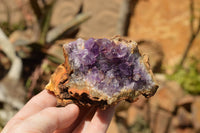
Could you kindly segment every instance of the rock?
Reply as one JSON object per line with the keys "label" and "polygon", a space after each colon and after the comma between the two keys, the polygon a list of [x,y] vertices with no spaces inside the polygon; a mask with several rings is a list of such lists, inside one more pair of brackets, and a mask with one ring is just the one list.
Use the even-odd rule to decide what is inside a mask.
{"label": "rock", "polygon": [[177,116],[173,116],[175,117],[172,117],[169,127],[168,132],[171,133],[176,133],[176,129],[178,128],[178,124],[179,124]]}
{"label": "rock", "polygon": [[194,101],[195,97],[194,99],[194,96],[190,95],[187,95],[182,98],[178,100],[177,104],[178,106],[182,106],[189,111],[191,111],[191,105]]}
{"label": "rock", "polygon": [[159,88],[163,88],[165,86],[168,79],[167,80],[166,74],[160,73],[155,73],[155,78],[156,80],[159,84]]}
{"label": "rock", "polygon": [[187,95],[182,98],[180,99],[179,100],[177,103],[178,106],[183,106],[187,104],[192,104],[193,103],[195,99],[194,96],[190,95]]}
{"label": "rock", "polygon": [[115,117],[113,117],[111,121],[110,126],[108,128],[107,133],[119,133],[117,124],[116,123]]}
{"label": "rock", "polygon": [[128,129],[127,125],[126,120],[120,117],[116,117],[116,123],[118,128],[118,132],[124,133],[128,133]]}
{"label": "rock", "polygon": [[54,8],[51,20],[51,24],[52,26],[56,26],[66,23],[74,18],[78,13],[81,7],[81,5],[83,1],[84,0],[57,0],[54,6]]}
{"label": "rock", "polygon": [[[174,0],[173,2],[166,0],[140,0],[137,4],[133,10],[131,16],[129,29],[128,36],[137,40],[143,40],[143,39],[152,41],[159,42],[164,52],[164,58],[163,62],[166,67],[167,65],[167,73],[169,68],[179,61],[188,43],[189,39],[191,33],[185,31],[190,31],[190,13],[189,9],[190,1],[188,0],[184,1],[180,0]],[[198,45],[200,42],[200,38],[197,37],[189,53],[199,58],[199,53],[200,45]],[[195,11],[198,11],[199,5],[197,0],[195,0]]]}
{"label": "rock", "polygon": [[[65,59],[65,63],[58,66],[55,71],[51,78],[49,84],[44,88],[54,93],[59,100],[58,105],[64,106],[68,104],[68,100],[70,99],[81,106],[96,106],[103,109],[116,104],[122,101],[134,102],[140,93],[146,97],[150,97],[154,95],[158,87],[157,83],[154,81],[153,74],[148,65],[148,60],[145,56],[141,56],[137,48],[137,45],[133,42],[124,40],[117,36],[111,40],[107,39],[97,39],[91,38],[87,40],[84,40],[80,38],[75,41],[68,44],[63,44],[63,50]],[[80,80],[77,82],[77,78]],[[86,99],[86,95],[88,95]]]}
{"label": "rock", "polygon": [[127,122],[128,126],[132,126],[136,121],[139,114],[140,116],[142,111],[133,105],[131,105],[128,110],[127,113],[128,118],[127,116]]}
{"label": "rock", "polygon": [[145,103],[146,103],[147,99],[145,97],[140,95],[141,96],[139,96],[137,101],[133,103],[134,106],[140,108],[140,109],[143,108]]}
{"label": "rock", "polygon": [[[158,89],[158,91],[154,96],[149,99],[149,104],[146,104],[144,110],[145,119],[150,122],[150,126],[153,131],[158,133],[162,133],[166,131],[169,125],[167,125],[171,122],[172,112],[173,114],[176,110],[177,101],[183,96],[183,93],[182,89],[176,82],[172,81],[168,81],[164,79],[165,80],[160,80],[160,89]],[[170,127],[170,131],[171,130],[175,127]]]}
{"label": "rock", "polygon": [[164,54],[161,46],[159,46],[161,45],[154,42],[145,40],[140,40],[142,41],[137,42],[140,50],[141,50],[143,54],[145,54],[149,56],[149,61],[151,62],[149,62],[154,73],[155,72],[161,72],[161,67],[164,56]]}
{"label": "rock", "polygon": [[172,112],[175,110],[176,106],[176,104],[179,98],[181,98],[183,94],[182,90],[178,84],[176,82],[172,81],[165,81],[167,82],[163,85],[160,85],[164,87],[159,88],[157,93],[151,98],[150,97],[150,102],[151,106],[157,106],[167,111]]}
{"label": "rock", "polygon": [[198,97],[200,96],[196,97],[194,103],[192,105],[192,115],[194,127],[196,132],[200,132],[200,97]]}
{"label": "rock", "polygon": [[123,32],[119,30],[119,29],[122,24],[123,26],[123,22],[121,23],[120,24],[120,20],[125,18],[121,18],[127,15],[125,11],[125,13],[123,13],[123,5],[127,3],[125,2],[128,0],[110,0],[109,2],[106,0],[84,0],[83,3],[83,12],[88,13],[90,13],[92,17],[86,22],[80,26],[80,30],[78,34],[79,37],[85,37],[83,38],[93,37],[97,38],[102,37],[112,37],[117,34],[121,35],[124,34],[119,32]]}
{"label": "rock", "polygon": [[[21,9],[19,7],[19,2],[18,2],[15,0],[8,0],[10,1],[3,0],[5,1],[0,1],[0,10],[1,8],[0,17],[1,23],[4,22],[11,24],[16,24],[22,21],[23,19],[23,15],[21,13]],[[22,3],[26,5],[27,3],[28,2],[24,3]]]}
{"label": "rock", "polygon": [[130,103],[123,101],[121,101],[117,106],[115,112],[117,113],[123,111],[127,111],[128,109],[131,105]]}
{"label": "rock", "polygon": [[191,127],[180,127],[179,125],[180,123],[178,122],[180,122],[177,116],[173,117],[171,121],[169,126],[168,133],[195,133],[194,129]]}
{"label": "rock", "polygon": [[121,111],[116,113],[117,117],[123,118],[125,120],[129,117],[127,111],[128,110],[123,110],[125,111]]}
{"label": "rock", "polygon": [[177,128],[175,131],[175,133],[197,133],[193,130],[195,129],[190,128],[180,129],[182,128]]}
{"label": "rock", "polygon": [[152,129],[154,133],[165,133],[167,130],[170,120],[172,116],[169,112],[163,110],[159,110],[159,112],[157,114],[157,118],[154,124],[155,125],[153,129]]}
{"label": "rock", "polygon": [[154,129],[155,128],[155,124],[157,119],[158,111],[159,113],[159,108],[158,104],[152,105],[149,100],[144,104],[144,106],[142,110],[139,114],[143,114],[142,115],[145,121],[151,129]]}
{"label": "rock", "polygon": [[191,115],[185,108],[181,107],[179,109],[178,107],[177,116],[177,122],[178,120],[177,126],[180,127],[184,127],[182,128],[188,127],[192,127],[192,116]]}

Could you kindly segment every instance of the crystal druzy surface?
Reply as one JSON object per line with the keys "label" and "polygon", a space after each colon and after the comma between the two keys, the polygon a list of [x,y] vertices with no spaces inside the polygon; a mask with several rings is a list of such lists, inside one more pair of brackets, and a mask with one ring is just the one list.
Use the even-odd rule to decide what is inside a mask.
{"label": "crystal druzy surface", "polygon": [[[158,87],[155,82],[151,71],[148,63],[148,59],[145,55],[141,55],[135,42],[129,41],[124,40],[119,37],[116,37],[110,40],[108,39],[97,39],[91,38],[87,40],[79,39],[63,46],[65,57],[65,63],[58,68],[63,72],[55,72],[49,83],[46,88],[54,92],[58,99],[63,102],[63,98],[65,100],[74,102],[84,106],[85,105],[93,105],[105,108],[110,105],[115,104],[122,100],[126,100],[131,102],[135,100],[138,95],[142,94],[146,96],[152,96],[156,91]],[[56,73],[62,75],[55,78]],[[54,91],[59,91],[57,93]],[[55,82],[56,79],[57,85]]]}

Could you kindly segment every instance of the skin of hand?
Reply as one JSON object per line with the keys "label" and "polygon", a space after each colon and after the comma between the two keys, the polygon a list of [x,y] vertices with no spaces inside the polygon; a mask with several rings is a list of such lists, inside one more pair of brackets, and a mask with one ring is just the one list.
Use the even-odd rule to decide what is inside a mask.
{"label": "skin of hand", "polygon": [[56,107],[56,97],[45,90],[44,90],[35,96],[16,114],[7,124],[2,131],[2,133],[95,133],[102,133],[106,132],[113,115],[115,107],[112,107],[106,110],[101,110],[94,108],[80,108],[76,105],[74,104],[70,104],[64,107]]}

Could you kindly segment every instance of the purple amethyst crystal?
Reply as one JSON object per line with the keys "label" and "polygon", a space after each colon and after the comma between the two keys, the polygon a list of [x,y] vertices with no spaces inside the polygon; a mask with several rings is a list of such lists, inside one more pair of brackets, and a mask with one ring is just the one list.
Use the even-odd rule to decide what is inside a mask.
{"label": "purple amethyst crystal", "polygon": [[149,97],[154,95],[158,87],[154,79],[153,74],[148,63],[148,57],[140,53],[136,43],[132,41],[128,41],[117,36],[111,39],[97,39],[91,38],[87,40],[79,39],[63,46],[65,61],[64,63],[58,66],[45,88],[50,91],[54,93],[57,99],[57,104],[60,106],[64,106],[72,102],[78,105],[83,106],[89,107],[93,106],[98,107],[101,109],[105,109],[123,100],[134,102],[140,94],[144,95],[145,97]]}
{"label": "purple amethyst crystal", "polygon": [[71,77],[75,77],[72,82],[84,81],[90,84],[95,89],[111,97],[125,90],[138,90],[143,91],[151,88],[156,85],[153,79],[146,68],[145,64],[142,60],[143,57],[140,54],[137,49],[137,44],[133,43],[130,45],[124,44],[124,42],[117,41],[105,39],[96,39],[92,38],[88,40],[79,39],[76,41],[64,45],[64,49],[65,49],[68,55],[68,59],[72,69],[74,73],[72,73]]}

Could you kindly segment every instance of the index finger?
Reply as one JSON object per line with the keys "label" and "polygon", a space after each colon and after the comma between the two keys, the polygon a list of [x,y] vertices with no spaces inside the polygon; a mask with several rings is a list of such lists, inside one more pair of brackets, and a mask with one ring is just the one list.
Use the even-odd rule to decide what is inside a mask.
{"label": "index finger", "polygon": [[44,109],[44,108],[51,107],[55,107],[56,105],[56,97],[48,92],[47,90],[44,90],[32,98],[28,102],[14,117],[14,118],[21,119],[25,119],[30,116]]}

